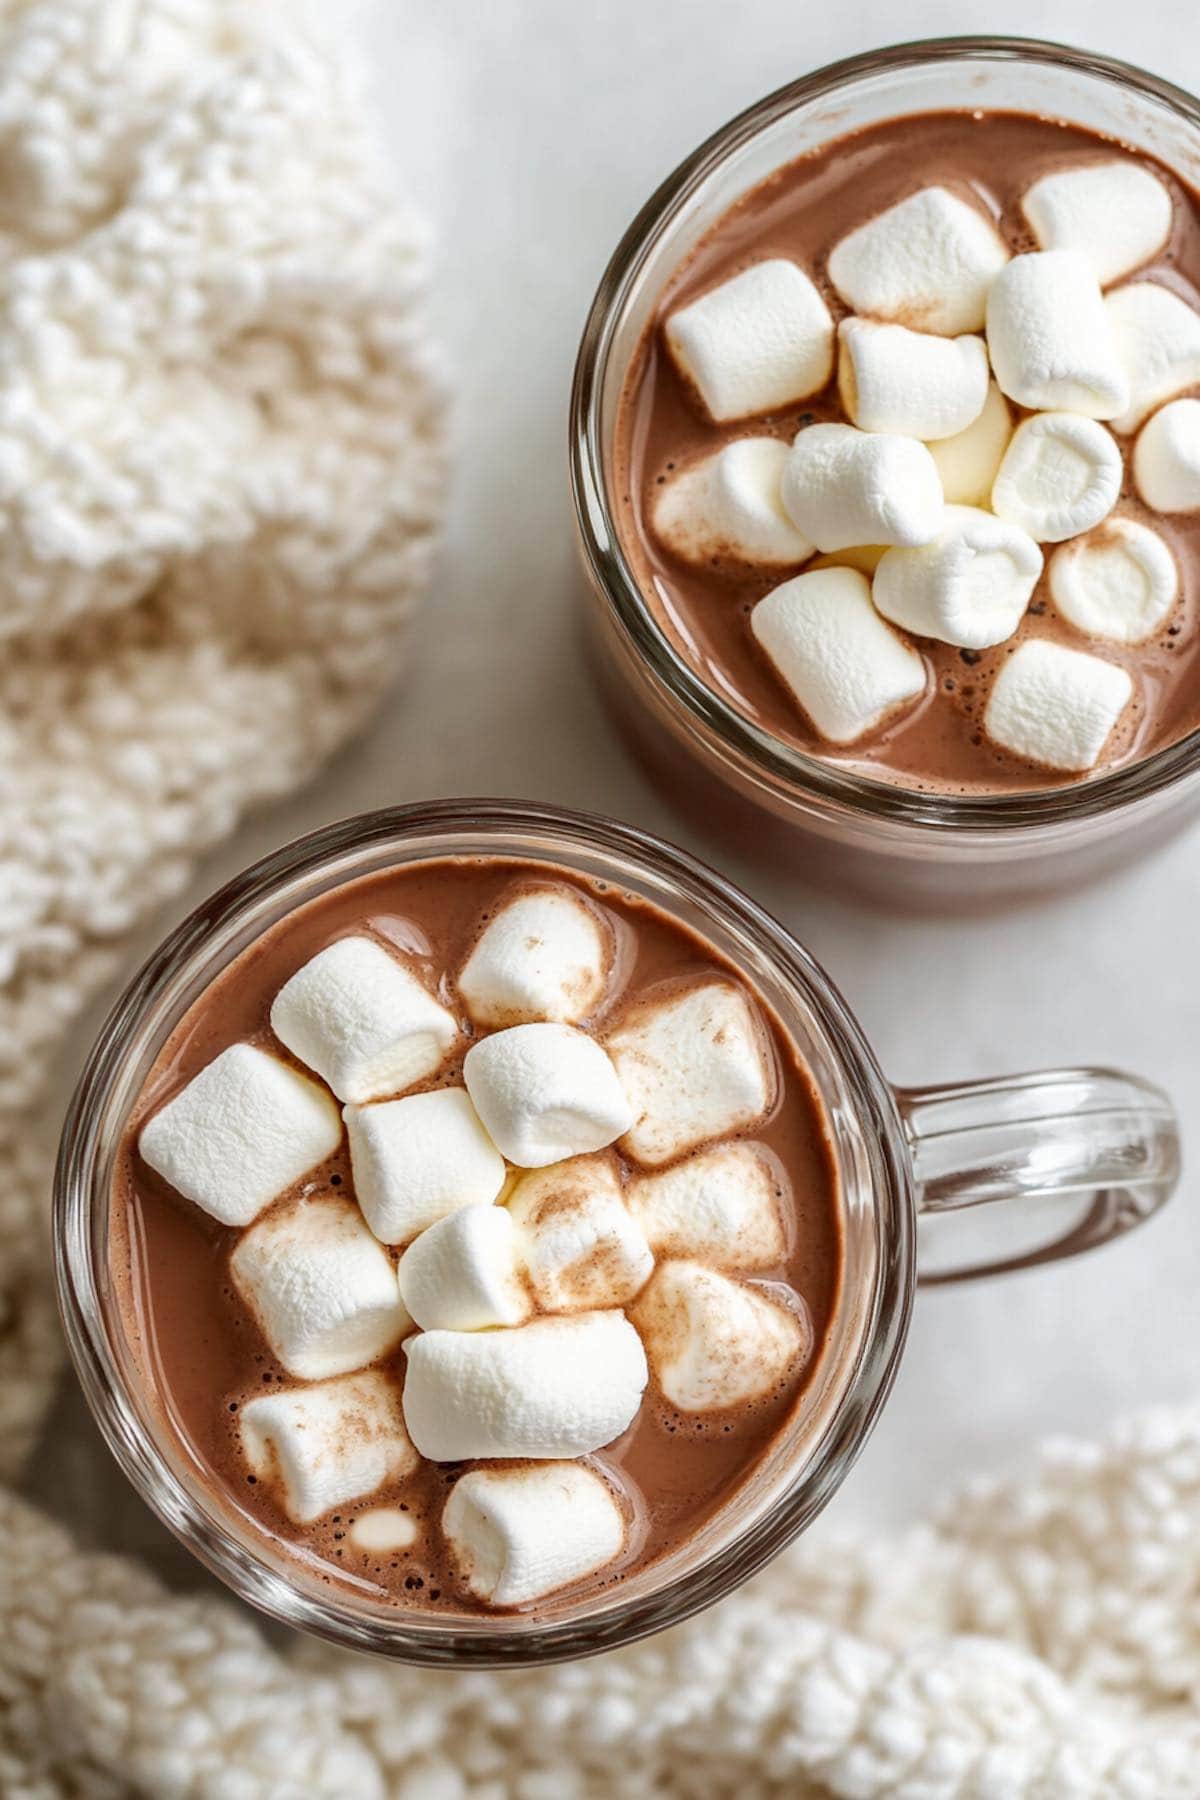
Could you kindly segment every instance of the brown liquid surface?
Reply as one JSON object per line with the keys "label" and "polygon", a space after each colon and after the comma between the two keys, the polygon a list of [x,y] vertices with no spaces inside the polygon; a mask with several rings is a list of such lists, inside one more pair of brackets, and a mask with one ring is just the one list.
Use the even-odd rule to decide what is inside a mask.
{"label": "brown liquid surface", "polygon": [[717,222],[668,284],[628,373],[617,424],[615,478],[620,538],[638,583],[670,640],[714,690],[759,726],[791,746],[912,789],[965,794],[1063,786],[1081,779],[1025,763],[985,739],[981,723],[990,687],[1003,662],[1026,636],[1050,638],[1128,667],[1135,694],[1105,749],[1103,768],[1135,761],[1176,741],[1200,725],[1200,635],[1197,631],[1197,589],[1200,584],[1200,515],[1166,517],[1146,511],[1133,490],[1128,454],[1118,513],[1153,524],[1174,552],[1181,576],[1181,598],[1156,635],[1136,647],[1090,639],[1057,615],[1044,573],[1016,636],[978,653],[926,639],[912,640],[928,665],[925,697],[843,752],[815,734],[752,637],[748,619],[756,601],[799,570],[756,570],[730,560],[699,569],[675,557],[656,538],[649,524],[655,493],[676,470],[741,436],[772,435],[788,442],[808,423],[844,418],[833,379],[826,389],[789,410],[715,427],[662,344],[661,326],[668,313],[752,263],[777,255],[799,261],[820,288],[836,321],[849,313],[825,275],[828,253],[850,230],[923,186],[942,184],[983,205],[1014,253],[1038,249],[1020,211],[1019,198],[1035,179],[1052,170],[1123,156],[1148,165],[1169,188],[1176,208],[1173,234],[1158,259],[1127,279],[1153,278],[1200,309],[1200,197],[1161,164],[1076,126],[1024,115],[963,110],[896,119],[842,138],[785,167],[742,198]]}
{"label": "brown liquid surface", "polygon": [[[129,1342],[154,1406],[226,1506],[312,1565],[325,1580],[354,1584],[377,1598],[449,1614],[486,1611],[460,1583],[437,1526],[448,1491],[469,1464],[421,1463],[414,1474],[306,1527],[292,1523],[267,1485],[248,1476],[238,1443],[238,1411],[249,1399],[293,1380],[275,1360],[231,1282],[228,1257],[240,1237],[176,1194],[140,1160],[135,1142],[142,1123],[229,1044],[249,1039],[292,1061],[269,1030],[269,1004],[286,979],[326,944],[353,931],[365,931],[402,950],[429,987],[462,1019],[452,979],[490,913],[525,882],[574,884],[601,910],[615,937],[616,953],[608,997],[593,1022],[602,1035],[631,1004],[715,977],[741,980],[713,947],[638,897],[543,865],[483,858],[433,861],[347,885],[282,921],[233,963],[192,1007],[163,1050],[130,1116],[115,1167],[110,1233],[111,1270]],[[821,1354],[838,1296],[842,1264],[835,1170],[820,1101],[789,1037],[756,994],[776,1067],[777,1099],[770,1116],[746,1136],[769,1147],[777,1159],[789,1247],[785,1262],[753,1280],[788,1283],[808,1311],[814,1351],[783,1392],[727,1414],[681,1415],[664,1402],[651,1381],[640,1413],[624,1437],[589,1459],[620,1492],[632,1522],[625,1556],[578,1589],[600,1588],[677,1547],[705,1524],[749,1478],[780,1430],[791,1421]],[[383,1555],[355,1549],[349,1534],[354,1518],[383,1505],[409,1510],[421,1533],[410,1550]],[[336,1155],[291,1191],[353,1194],[345,1140]],[[458,1086],[469,1036],[455,1055],[423,1087]],[[399,1349],[379,1365],[403,1381],[404,1355]]]}

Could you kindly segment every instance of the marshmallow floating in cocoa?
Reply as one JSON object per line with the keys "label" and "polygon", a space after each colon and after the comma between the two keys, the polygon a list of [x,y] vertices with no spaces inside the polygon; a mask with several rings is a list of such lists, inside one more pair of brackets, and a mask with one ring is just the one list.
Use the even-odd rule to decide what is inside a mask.
{"label": "marshmallow floating in cocoa", "polygon": [[220,1053],[142,1127],[137,1145],[144,1161],[180,1193],[225,1226],[244,1226],[338,1148],[343,1131],[337,1108],[325,1090],[284,1062],[249,1043],[236,1043]]}
{"label": "marshmallow floating in cocoa", "polygon": [[596,1472],[577,1462],[554,1461],[535,1467],[506,1470],[474,1470],[458,1479],[442,1513],[442,1530],[467,1587],[477,1597],[493,1607],[515,1607],[537,1600],[605,1567],[621,1553],[626,1539],[626,1519],[613,1493]]}
{"label": "marshmallow floating in cocoa", "polygon": [[640,1224],[628,1208],[611,1155],[574,1158],[524,1175],[515,1185],[507,1204],[520,1243],[523,1266],[541,1309],[554,1312],[624,1306],[642,1287],[653,1269],[653,1257]]}
{"label": "marshmallow floating in cocoa", "polygon": [[1132,519],[1113,517],[1096,530],[1060,546],[1049,563],[1050,590],[1059,614],[1084,634],[1127,644],[1141,643],[1159,628],[1173,607],[1179,591],[1179,574],[1173,555],[1159,533]]}
{"label": "marshmallow floating in cocoa", "polygon": [[1059,542],[1091,529],[1110,513],[1118,498],[1123,480],[1123,458],[1110,432],[1100,423],[1074,413],[1060,411],[1035,414],[1017,427],[1001,462],[992,490],[992,511],[1039,542]]}
{"label": "marshmallow floating in cocoa", "polygon": [[797,434],[782,475],[781,493],[784,507],[800,531],[823,553],[861,545],[921,544],[930,541],[942,529],[943,497],[935,463],[927,447],[915,438],[891,434],[866,432],[849,425],[831,423],[808,426]]}
{"label": "marshmallow floating in cocoa", "polygon": [[720,1269],[764,1270],[782,1261],[786,1253],[786,1236],[782,1213],[782,1194],[787,1178],[764,1147],[753,1143],[735,1142],[715,1146],[660,1172],[633,1180],[628,1203],[655,1255],[695,1260]]}
{"label": "marshmallow floating in cocoa", "polygon": [[1134,478],[1139,495],[1148,506],[1163,514],[1182,514],[1200,510],[1200,399],[1187,398],[1169,402],[1150,418],[1137,439],[1133,461]]}
{"label": "marshmallow floating in cocoa", "polygon": [[335,1508],[375,1492],[386,1483],[403,1478],[415,1468],[418,1459],[405,1427],[398,1387],[381,1372],[370,1371],[253,1398],[241,1407],[238,1432],[248,1466],[260,1482],[279,1481],[283,1506],[295,1523],[310,1523]]}
{"label": "marshmallow floating in cocoa", "polygon": [[672,1259],[660,1265],[631,1313],[643,1336],[652,1372],[667,1401],[686,1413],[722,1410],[761,1398],[779,1388],[802,1367],[811,1349],[811,1331],[806,1319],[761,1291],[694,1262]]}
{"label": "marshmallow floating in cocoa", "polygon": [[931,544],[916,548],[891,548],[881,560],[872,587],[872,600],[882,616],[912,633],[976,650],[1000,643],[1015,633],[1042,571],[1043,556],[1036,542],[1025,530],[976,507],[947,506],[943,531]]}
{"label": "marshmallow floating in cocoa", "polygon": [[504,903],[489,920],[459,974],[457,984],[473,1020],[492,1027],[534,1021],[573,1022],[591,1013],[603,999],[612,953],[607,931],[594,909],[569,888],[549,887],[518,895]]}
{"label": "marshmallow floating in cocoa", "polygon": [[1098,281],[1104,287],[1150,260],[1166,243],[1172,227],[1173,211],[1171,196],[1162,182],[1148,168],[1122,158],[1054,170],[1035,181],[1022,196],[1022,209],[1042,250],[1073,250],[1087,261]]}
{"label": "marshmallow floating in cocoa", "polygon": [[1200,381],[1200,313],[1177,294],[1158,283],[1145,280],[1120,287],[1110,292],[1105,303],[1117,352],[1125,374],[1129,396],[1128,405],[1113,421],[1114,430],[1130,435],[1156,407]]}
{"label": "marshmallow floating in cocoa", "polygon": [[634,1115],[612,1063],[602,1047],[584,1032],[560,1023],[533,1023],[494,1033],[471,1046],[464,1061],[464,1080],[479,1116],[502,1155],[519,1167],[534,1168],[607,1147],[627,1130]]}
{"label": "marshmallow floating in cocoa", "polygon": [[757,1122],[765,1113],[774,1095],[774,1073],[768,1057],[763,1029],[744,990],[723,981],[709,981],[658,1000],[643,1001],[622,1021],[607,1042],[631,1106],[630,1126],[621,1143],[636,1160],[653,1166],[671,1161],[700,1144]]}
{"label": "marshmallow floating in cocoa", "polygon": [[721,423],[770,411],[817,392],[827,381],[832,370],[834,326],[826,304],[808,275],[793,262],[781,257],[759,261],[671,314],[665,325],[666,342],[678,367],[692,381],[713,420]]}
{"label": "marshmallow floating in cocoa", "polygon": [[621,1311],[605,1310],[538,1319],[513,1329],[477,1332],[427,1331],[407,1340],[404,1406],[409,1433],[420,1454],[437,1461],[495,1458],[555,1459],[582,1456],[612,1442],[628,1428],[639,1410],[648,1375],[641,1338]]}
{"label": "marshmallow floating in cocoa", "polygon": [[412,1323],[402,1301],[394,1267],[353,1203],[338,1196],[313,1196],[273,1211],[245,1232],[231,1254],[230,1269],[236,1285],[276,1357],[292,1375],[316,1381],[364,1367],[396,1347]]}
{"label": "marshmallow floating in cocoa", "polygon": [[398,1274],[401,1295],[416,1324],[423,1328],[468,1331],[520,1324],[532,1310],[519,1265],[519,1244],[512,1217],[506,1206],[471,1206],[442,1218],[420,1234],[401,1257]]}
{"label": "marshmallow floating in cocoa", "polygon": [[662,543],[684,560],[698,564],[722,555],[749,563],[783,567],[802,564],[813,553],[813,546],[789,519],[781,500],[781,482],[790,447],[780,440],[763,436],[738,439],[681,471],[662,488],[653,511],[653,526]]}
{"label": "marshmallow floating in cocoa", "polygon": [[839,325],[839,387],[845,411],[856,426],[869,432],[900,434],[922,439],[938,439],[964,432],[980,415],[987,397],[989,370],[987,349],[982,337],[971,335],[947,338],[876,320],[850,317]]}
{"label": "marshmallow floating in cocoa", "polygon": [[506,1177],[505,1162],[481,1122],[465,1089],[456,1086],[364,1106],[347,1106],[345,1112],[355,1189],[361,1208],[376,1237],[388,1244],[405,1244],[437,1220],[463,1207],[488,1205],[498,1196]]}
{"label": "marshmallow floating in cocoa", "polygon": [[856,312],[903,324],[917,330],[951,336],[976,331],[983,325],[988,289],[1009,258],[1008,249],[983,212],[942,186],[920,189],[850,232],[836,244],[829,258],[829,275],[842,299]]}
{"label": "marshmallow floating in cocoa", "polygon": [[1097,279],[1085,258],[1073,250],[1051,250],[1014,257],[988,291],[986,337],[997,384],[1008,398],[1031,409],[1077,413],[1095,419],[1114,419],[1129,406],[1130,387]]}
{"label": "marshmallow floating in cocoa", "polygon": [[886,624],[872,604],[870,582],[854,568],[827,568],[803,574],[775,589],[754,607],[750,629],[787,687],[820,735],[834,744],[852,744],[926,690],[926,667],[921,657]]}
{"label": "marshmallow floating in cocoa", "polygon": [[271,1026],[277,1037],[303,1064],[317,1072],[344,1102],[362,1102],[397,1092],[436,1071],[458,1034],[457,1022],[402,962],[370,937],[351,935],[333,942],[299,969],[278,993],[271,1007]]}
{"label": "marshmallow floating in cocoa", "polygon": [[1132,682],[1125,670],[1100,658],[1040,638],[1021,643],[1003,665],[992,688],[984,716],[984,729],[995,744],[1035,763],[1066,772],[1083,772],[1095,765],[1132,694]]}

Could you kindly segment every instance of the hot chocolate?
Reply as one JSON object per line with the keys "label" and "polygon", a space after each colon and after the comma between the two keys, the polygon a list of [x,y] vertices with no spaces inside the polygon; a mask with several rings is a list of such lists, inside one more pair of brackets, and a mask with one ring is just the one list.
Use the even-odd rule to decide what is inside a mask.
{"label": "hot chocolate", "polygon": [[842,1269],[836,1179],[822,1108],[797,1051],[766,1004],[710,945],[639,897],[544,864],[485,858],[430,861],[350,884],[291,915],[238,957],[194,1003],[160,1055],[128,1120],[114,1174],[110,1258],[127,1334],[152,1403],[224,1507],[330,1582],[445,1615],[533,1607],[607,1586],[689,1541],[740,1491],[803,1401],[837,1303]]}
{"label": "hot chocolate", "polygon": [[824,145],[745,194],[707,233],[665,289],[625,379],[613,479],[625,552],[660,626],[711,687],[783,742],[912,789],[965,795],[1053,786],[1153,753],[1200,725],[1200,643],[1194,625],[1200,550],[1200,403],[1185,395],[1200,382],[1200,198],[1163,165],[1069,123],[976,110],[898,118]]}

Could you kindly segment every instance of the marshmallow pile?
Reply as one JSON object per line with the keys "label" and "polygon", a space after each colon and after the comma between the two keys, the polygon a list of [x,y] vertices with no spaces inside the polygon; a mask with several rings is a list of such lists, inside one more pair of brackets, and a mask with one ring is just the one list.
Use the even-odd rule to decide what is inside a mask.
{"label": "marshmallow pile", "polygon": [[[651,1388],[671,1409],[717,1414],[786,1388],[812,1351],[804,1303],[775,1279],[787,1253],[786,1174],[767,1147],[744,1137],[775,1105],[777,1077],[769,1030],[748,990],[719,974],[631,998],[621,995],[612,925],[588,896],[566,883],[516,887],[485,918],[464,963],[437,981],[394,946],[364,932],[337,938],[294,972],[270,1005],[271,1041],[228,1046],[141,1126],[141,1159],[236,1237],[228,1257],[233,1286],[290,1381],[241,1404],[237,1424],[246,1467],[300,1526],[406,1480],[422,1462],[479,1464],[456,1480],[436,1529],[472,1595],[494,1607],[522,1606],[625,1556],[635,1501],[613,1470],[587,1460],[629,1430]],[[413,1542],[417,1522],[389,1498],[354,1523],[350,1541],[372,1548]],[[322,1169],[346,1137],[353,1190]]]}
{"label": "marshmallow pile", "polygon": [[1026,189],[1021,207],[1038,249],[1014,256],[974,197],[928,185],[849,232],[830,251],[823,276],[848,313],[836,323],[819,285],[794,262],[776,256],[756,263],[670,314],[663,329],[672,358],[716,426],[796,405],[835,381],[840,418],[804,425],[790,445],[770,435],[739,436],[683,468],[658,490],[652,518],[657,535],[675,555],[696,565],[716,557],[794,572],[820,552],[819,567],[791,574],[753,607],[750,630],[775,673],[819,735],[833,745],[850,746],[926,697],[931,675],[914,638],[980,652],[1015,637],[1048,560],[1048,588],[1061,621],[1093,646],[1084,650],[1024,633],[993,684],[982,722],[989,740],[1006,752],[1057,771],[1082,772],[1096,765],[1135,691],[1127,670],[1095,645],[1140,645],[1161,629],[1179,598],[1179,569],[1166,539],[1149,523],[1117,508],[1127,474],[1120,438],[1132,439],[1132,484],[1144,508],[1157,515],[1200,511],[1200,398],[1179,398],[1200,381],[1200,312],[1172,287],[1133,274],[1165,248],[1174,221],[1171,195],[1155,173],[1125,158],[1049,172]]}

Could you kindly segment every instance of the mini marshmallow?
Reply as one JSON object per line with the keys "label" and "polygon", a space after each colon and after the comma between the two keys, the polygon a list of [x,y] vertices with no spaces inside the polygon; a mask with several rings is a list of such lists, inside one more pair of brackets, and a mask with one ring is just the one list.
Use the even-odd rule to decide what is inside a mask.
{"label": "mini marshmallow", "polygon": [[962,647],[979,649],[1000,643],[1015,633],[1043,569],[1043,556],[1037,544],[1025,530],[976,507],[947,506],[944,532],[932,544],[917,548],[893,548],[885,554],[875,576],[872,591],[873,604],[883,616],[911,632]]}
{"label": "mini marshmallow", "polygon": [[1132,161],[1116,159],[1048,173],[1035,182],[1022,197],[1022,209],[1042,249],[1069,249],[1084,256],[1100,284],[1105,286],[1146,262],[1164,246],[1171,231],[1173,211],[1171,197],[1163,183],[1145,167]]}
{"label": "mini marshmallow", "polygon": [[719,1145],[658,1174],[642,1177],[630,1184],[629,1205],[656,1254],[694,1260],[726,1269],[767,1269],[779,1263],[786,1254],[786,1238],[781,1207],[782,1173],[761,1145],[739,1142]]}
{"label": "mini marshmallow", "polygon": [[137,1143],[143,1160],[183,1195],[225,1226],[249,1225],[268,1204],[338,1149],[342,1134],[337,1109],[326,1092],[289,1065],[248,1043],[227,1047],[143,1126]]}
{"label": "mini marshmallow", "polygon": [[1158,512],[1170,514],[1200,511],[1200,400],[1188,398],[1170,402],[1152,417],[1142,430],[1135,447],[1133,462],[1135,483],[1143,501]]}
{"label": "mini marshmallow", "polygon": [[571,888],[559,887],[526,892],[504,904],[489,921],[462,968],[457,984],[473,1019],[488,1026],[505,1026],[528,1020],[574,1021],[592,1012],[602,999],[612,955],[608,934],[599,916]]}
{"label": "mini marshmallow", "polygon": [[1097,422],[1069,412],[1048,412],[1026,419],[1014,433],[1000,465],[992,491],[992,510],[1001,518],[1021,528],[1039,542],[1058,542],[1089,530],[1107,516],[1117,502],[1123,479],[1122,456],[1110,432]]}
{"label": "mini marshmallow", "polygon": [[261,1220],[244,1234],[231,1254],[230,1271],[242,1298],[255,1317],[272,1352],[289,1373],[306,1380],[320,1380],[367,1366],[394,1348],[413,1325],[400,1296],[394,1267],[350,1200],[325,1196],[302,1200]]}
{"label": "mini marshmallow", "polygon": [[989,383],[988,353],[981,336],[942,337],[879,321],[850,317],[839,325],[839,386],[844,408],[855,425],[868,432],[901,434],[923,439],[939,439],[961,433],[976,420],[984,407]]}
{"label": "mini marshmallow", "polygon": [[467,1586],[475,1596],[493,1607],[516,1607],[547,1595],[600,1570],[615,1559],[624,1547],[626,1528],[623,1512],[604,1480],[587,1466],[566,1460],[532,1468],[470,1471],[457,1482],[442,1513],[442,1529]]}
{"label": "mini marshmallow", "polygon": [[1176,293],[1155,282],[1145,281],[1126,285],[1109,294],[1105,303],[1114,335],[1115,345],[1126,375],[1130,398],[1126,409],[1112,422],[1116,431],[1129,435],[1157,407],[1200,381],[1200,314]]}
{"label": "mini marshmallow", "polygon": [[774,1080],[761,1025],[747,994],[719,979],[686,989],[666,999],[641,1003],[609,1038],[609,1047],[632,1108],[632,1125],[622,1145],[639,1162],[655,1165],[673,1160],[702,1142],[753,1124],[763,1116],[773,1098]]}
{"label": "mini marshmallow", "polygon": [[820,736],[836,744],[852,744],[926,689],[924,661],[885,624],[871,603],[869,581],[853,568],[828,568],[786,581],[757,604],[751,616],[751,631]]}
{"label": "mini marshmallow", "polygon": [[994,683],[984,715],[984,728],[997,745],[1042,766],[1079,773],[1094,766],[1132,693],[1132,683],[1126,671],[1096,657],[1040,639],[1023,641],[1006,661]]}
{"label": "mini marshmallow", "polygon": [[943,187],[924,187],[841,238],[829,257],[829,275],[842,299],[855,311],[904,324],[918,330],[952,337],[983,326],[988,288],[1008,260],[1009,252],[989,220],[977,209]]}
{"label": "mini marshmallow", "polygon": [[518,1182],[507,1203],[522,1246],[523,1263],[538,1303],[545,1311],[556,1312],[623,1306],[641,1290],[652,1271],[654,1259],[641,1227],[628,1208],[610,1157],[581,1157],[528,1174]]}
{"label": "mini marshmallow", "polygon": [[388,1554],[411,1547],[417,1540],[419,1528],[411,1513],[396,1507],[380,1507],[368,1511],[355,1518],[348,1528],[348,1535],[353,1546],[369,1554]]}
{"label": "mini marshmallow", "polygon": [[1074,412],[1096,419],[1112,419],[1129,405],[1129,387],[1097,279],[1085,258],[1074,250],[1050,250],[1015,257],[998,276],[986,301],[988,346],[997,383],[1005,395],[1027,408]]}
{"label": "mini marshmallow", "polygon": [[375,1236],[387,1244],[407,1243],[435,1221],[463,1207],[486,1206],[495,1200],[507,1178],[503,1158],[486,1132],[464,1088],[447,1088],[366,1106],[347,1106],[345,1113],[356,1197]]}
{"label": "mini marshmallow", "polygon": [[914,438],[882,433],[866,433],[846,424],[830,423],[810,426],[798,432],[784,469],[781,485],[782,503],[798,529],[822,551],[835,551],[862,544],[920,544],[932,540],[942,527],[943,496],[935,465],[928,449]]}
{"label": "mini marshmallow", "polygon": [[832,369],[834,327],[827,306],[809,276],[792,261],[777,258],[758,262],[670,315],[664,333],[671,354],[684,375],[692,381],[714,422],[725,422],[770,411],[819,391],[828,380]]}
{"label": "mini marshmallow", "polygon": [[728,1409],[766,1395],[799,1372],[811,1348],[811,1332],[803,1318],[761,1292],[694,1262],[675,1260],[660,1264],[632,1314],[643,1336],[651,1368],[665,1398],[678,1409],[689,1413]]}
{"label": "mini marshmallow", "polygon": [[438,1330],[417,1334],[405,1346],[408,1365],[403,1406],[410,1436],[421,1454],[435,1461],[493,1458],[549,1459],[587,1454],[619,1438],[637,1414],[649,1373],[639,1334],[620,1311],[610,1310],[543,1319],[509,1330],[466,1333]]}
{"label": "mini marshmallow", "polygon": [[854,569],[871,579],[888,547],[881,545],[869,546],[852,546],[836,552],[823,553],[815,557],[810,565],[810,572],[828,568],[847,568]]}
{"label": "mini marshmallow", "polygon": [[664,545],[686,561],[702,564],[715,556],[729,556],[745,562],[777,566],[800,565],[812,554],[813,547],[787,516],[780,497],[781,476],[789,454],[789,445],[775,438],[755,437],[737,440],[680,472],[662,488],[653,515],[654,528]]}
{"label": "mini marshmallow", "polygon": [[337,940],[301,967],[276,995],[270,1014],[274,1035],[305,1064],[316,1071],[343,1101],[359,1103],[399,1091],[435,1072],[458,1033],[454,1018],[398,959],[369,937],[351,936]]}
{"label": "mini marshmallow", "polygon": [[238,1421],[242,1448],[251,1472],[261,1482],[278,1481],[285,1510],[296,1523],[305,1524],[412,1472],[418,1460],[406,1430],[397,1388],[384,1374],[374,1371],[253,1398],[242,1407]]}
{"label": "mini marshmallow", "polygon": [[565,1158],[606,1148],[627,1129],[635,1116],[611,1062],[602,1047],[583,1032],[561,1023],[534,1023],[498,1032],[471,1046],[462,1068],[468,1092],[489,1134],[507,1159],[521,1168],[538,1168]]}
{"label": "mini marshmallow", "polygon": [[983,409],[973,423],[957,435],[931,442],[928,446],[940,478],[946,503],[987,507],[996,474],[1012,434],[1012,420],[1008,405],[994,381],[989,386]]}
{"label": "mini marshmallow", "polygon": [[402,1256],[398,1271],[400,1293],[415,1322],[423,1328],[468,1331],[521,1324],[531,1311],[530,1299],[519,1277],[517,1237],[509,1212],[503,1206],[471,1206],[440,1219],[421,1233]]}
{"label": "mini marshmallow", "polygon": [[1060,547],[1050,561],[1049,576],[1051,595],[1060,614],[1083,633],[1128,644],[1140,643],[1153,634],[1168,615],[1178,594],[1179,578],[1174,556],[1162,538],[1149,527],[1125,518],[1113,518],[1096,531]]}

